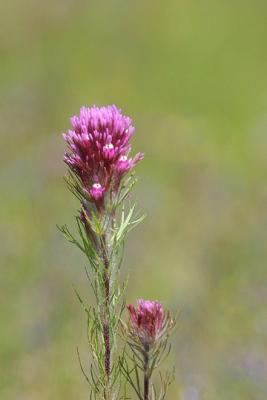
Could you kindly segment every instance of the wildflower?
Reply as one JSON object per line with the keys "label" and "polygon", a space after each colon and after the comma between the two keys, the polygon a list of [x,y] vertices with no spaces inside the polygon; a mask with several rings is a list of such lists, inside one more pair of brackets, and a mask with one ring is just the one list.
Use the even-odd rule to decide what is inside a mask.
{"label": "wildflower", "polygon": [[137,309],[132,305],[128,305],[128,309],[130,317],[131,328],[133,332],[139,339],[143,345],[149,344],[148,345],[152,344],[159,338],[160,338],[168,323],[169,319],[169,313],[164,313],[163,308],[161,304],[155,301],[139,299]]}
{"label": "wildflower", "polygon": [[[128,357],[135,367],[131,370],[127,360],[125,359],[121,362],[123,372],[126,378],[138,395],[139,399],[148,400],[152,398],[156,398],[155,393],[155,389],[151,381],[154,370],[159,366],[162,361],[168,354],[170,350],[168,343],[169,335],[175,324],[168,311],[164,311],[162,305],[156,301],[139,299],[137,303],[137,307],[130,305],[127,306],[130,317],[130,321],[128,325],[123,325],[123,332],[132,353]],[[161,378],[161,391],[162,395],[161,399],[165,398],[166,391],[172,379],[170,374],[167,374],[165,378]],[[137,385],[133,380],[132,372],[136,376]],[[144,385],[140,386],[141,379]],[[138,358],[138,366],[136,360]]]}
{"label": "wildflower", "polygon": [[130,140],[134,133],[134,129],[131,119],[127,116],[122,115],[121,111],[114,105],[111,106],[101,107],[92,106],[91,108],[81,107],[79,116],[73,116],[70,121],[73,128],[63,135],[64,140],[68,143],[69,151],[65,153],[64,160],[71,170],[77,177],[84,191],[88,193],[91,201],[95,202],[102,198],[104,193],[111,189],[116,192],[123,176],[132,169],[143,157],[143,153],[138,153],[132,158],[127,159],[131,149]]}
{"label": "wildflower", "polygon": [[[80,202],[80,209],[76,219],[79,238],[75,237],[65,225],[60,229],[68,240],[75,245],[87,256],[91,269],[85,273],[90,282],[95,298],[96,305],[86,308],[88,335],[93,362],[88,376],[82,366],[79,354],[78,355],[82,371],[91,387],[91,396],[96,400],[111,400],[118,396],[120,388],[115,387],[121,364],[119,357],[113,356],[116,350],[115,346],[123,302],[120,285],[119,274],[123,253],[125,238],[128,232],[142,221],[143,217],[138,217],[134,214],[135,206],[131,206],[129,211],[125,211],[125,202],[136,181],[132,174],[128,179],[124,179],[125,175],[144,157],[140,152],[131,158],[131,149],[130,140],[134,132],[131,119],[123,115],[116,105],[102,107],[81,108],[79,115],[71,118],[72,129],[63,135],[68,147],[63,159],[69,168],[69,174],[65,179],[70,190]],[[84,303],[75,289],[79,302]]]}

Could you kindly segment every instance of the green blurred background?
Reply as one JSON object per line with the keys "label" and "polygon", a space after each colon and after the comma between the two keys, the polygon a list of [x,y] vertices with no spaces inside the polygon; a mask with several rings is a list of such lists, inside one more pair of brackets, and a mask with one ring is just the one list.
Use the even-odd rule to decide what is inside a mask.
{"label": "green blurred background", "polygon": [[267,211],[267,3],[263,0],[164,0],[105,0],[92,1],[72,0],[0,0],[0,95],[1,164],[0,237],[1,265],[0,296],[0,398],[4,400],[21,400],[88,399],[88,391],[76,359],[76,345],[81,346],[82,354],[86,358],[84,316],[72,290],[72,282],[89,302],[91,297],[83,272],[84,260],[77,250],[66,243],[56,228],[56,223],[72,225],[78,205],[67,190],[62,179],[66,169],[62,161],[64,146],[60,133],[69,127],[68,117],[78,112],[80,105],[115,103],[132,116],[137,130],[134,142],[135,150],[145,151],[146,157],[137,170],[140,180],[134,196],[148,215],[146,221],[129,237],[124,270],[130,272],[129,302],[141,297],[158,299],[171,308],[180,310],[179,327],[174,337],[172,359],[175,363],[177,379],[168,396],[168,400],[265,400],[267,396],[267,279],[266,261]]}

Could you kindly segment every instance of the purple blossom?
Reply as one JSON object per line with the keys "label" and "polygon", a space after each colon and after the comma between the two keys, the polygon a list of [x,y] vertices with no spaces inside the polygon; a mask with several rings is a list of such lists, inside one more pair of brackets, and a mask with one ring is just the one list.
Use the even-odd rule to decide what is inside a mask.
{"label": "purple blossom", "polygon": [[132,158],[127,158],[131,150],[130,140],[134,133],[134,129],[131,119],[127,116],[122,115],[121,111],[115,105],[100,107],[93,106],[92,108],[81,107],[79,116],[74,116],[70,119],[73,129],[62,135],[69,146],[69,151],[65,153],[64,160],[74,174],[78,177],[84,191],[88,196],[89,200],[95,202],[102,198],[109,189],[116,191],[123,176],[132,169],[143,157],[143,153],[138,153]]}
{"label": "purple blossom", "polygon": [[155,301],[146,300],[140,299],[136,308],[132,305],[127,306],[130,316],[131,327],[134,333],[138,336],[140,340],[143,345],[152,344],[162,333],[165,326],[166,318],[164,314],[163,308],[161,304]]}

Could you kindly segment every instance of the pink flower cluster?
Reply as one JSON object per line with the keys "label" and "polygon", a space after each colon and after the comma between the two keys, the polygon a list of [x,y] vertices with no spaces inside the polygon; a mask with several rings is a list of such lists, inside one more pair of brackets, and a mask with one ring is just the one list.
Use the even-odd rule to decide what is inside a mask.
{"label": "pink flower cluster", "polygon": [[74,174],[78,177],[85,195],[89,200],[95,203],[101,201],[108,190],[117,191],[122,177],[134,167],[143,157],[143,153],[137,153],[133,158],[129,158],[129,154],[131,149],[129,142],[134,133],[134,128],[129,117],[122,115],[121,111],[114,105],[99,108],[95,106],[90,108],[82,107],[79,116],[74,116],[70,119],[73,129],[62,135],[69,146],[69,151],[65,153],[64,160]]}
{"label": "pink flower cluster", "polygon": [[137,309],[132,305],[127,306],[130,316],[130,320],[133,331],[138,336],[140,340],[143,345],[148,345],[153,343],[162,332],[164,328],[166,317],[165,319],[163,308],[161,304],[155,301],[139,299]]}

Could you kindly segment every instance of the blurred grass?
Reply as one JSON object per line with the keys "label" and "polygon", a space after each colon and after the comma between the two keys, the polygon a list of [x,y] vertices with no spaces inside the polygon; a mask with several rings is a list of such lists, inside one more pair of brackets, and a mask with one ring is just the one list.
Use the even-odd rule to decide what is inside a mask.
{"label": "blurred grass", "polygon": [[75,356],[75,345],[85,346],[84,319],[70,287],[72,282],[90,299],[82,269],[85,260],[64,241],[54,224],[71,223],[78,206],[66,190],[62,178],[65,168],[61,160],[64,149],[60,133],[68,128],[68,119],[82,105],[115,103],[133,117],[137,130],[134,147],[145,152],[147,157],[138,168],[140,182],[136,194],[140,204],[149,213],[146,222],[129,238],[125,268],[132,275],[127,297],[131,302],[140,297],[153,297],[181,310],[179,329],[174,339],[173,358],[177,365],[177,380],[168,398],[187,400],[265,400],[267,393],[267,361],[266,263],[267,191],[266,183],[267,77],[266,26],[267,4],[262,0],[207,1],[101,1],[64,0],[40,2],[31,0],[0,1],[0,129],[1,159],[0,248],[1,252],[0,309],[0,395],[5,400],[33,400],[87,398],[87,388],[82,378]]}

